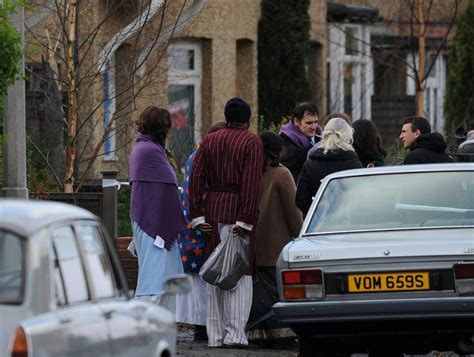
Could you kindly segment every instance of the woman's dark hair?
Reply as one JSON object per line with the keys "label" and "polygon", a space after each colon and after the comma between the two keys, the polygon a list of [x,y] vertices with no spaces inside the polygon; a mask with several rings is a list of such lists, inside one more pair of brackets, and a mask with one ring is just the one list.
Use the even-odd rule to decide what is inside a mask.
{"label": "woman's dark hair", "polygon": [[274,166],[278,166],[280,162],[280,156],[282,149],[282,141],[281,137],[277,134],[273,132],[267,132],[263,132],[259,135],[263,143],[264,153],[264,165]]}
{"label": "woman's dark hair", "polygon": [[171,127],[171,117],[169,111],[165,109],[153,106],[149,106],[142,112],[137,122],[138,130],[141,133],[147,135],[151,135],[156,141],[162,145],[164,145],[169,131]]}
{"label": "woman's dark hair", "polygon": [[369,120],[365,119],[361,119],[354,121],[353,126],[354,131],[353,140],[353,146],[356,152],[366,152],[370,154],[386,156],[386,151],[382,145],[382,140],[379,132],[377,128],[373,122]]}

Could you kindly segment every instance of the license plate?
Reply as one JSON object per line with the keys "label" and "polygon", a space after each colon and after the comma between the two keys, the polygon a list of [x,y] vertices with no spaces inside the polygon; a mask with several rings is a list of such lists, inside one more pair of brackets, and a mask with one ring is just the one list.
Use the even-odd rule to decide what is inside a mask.
{"label": "license plate", "polygon": [[429,272],[402,272],[398,273],[389,273],[367,274],[352,274],[348,275],[348,288],[350,293],[365,292],[405,291],[422,290],[429,290],[430,286],[429,277]]}

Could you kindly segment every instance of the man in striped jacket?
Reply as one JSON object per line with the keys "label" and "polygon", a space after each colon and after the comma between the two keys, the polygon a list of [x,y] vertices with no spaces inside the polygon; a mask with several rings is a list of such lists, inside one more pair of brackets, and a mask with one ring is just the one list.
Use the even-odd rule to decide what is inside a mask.
{"label": "man in striped jacket", "polygon": [[[224,128],[207,135],[200,147],[194,160],[189,189],[191,225],[207,234],[205,250],[206,257],[210,255],[220,241],[218,230],[218,223],[234,225],[234,234],[250,234],[250,264],[247,274],[240,279],[234,290],[222,290],[212,285],[206,285],[206,326],[208,337],[208,346],[213,347],[242,347],[248,345],[245,329],[252,303],[252,275],[254,256],[254,227],[257,222],[261,179],[263,171],[263,145],[260,138],[248,130],[251,113],[250,106],[240,98],[232,98],[226,104],[224,113],[227,122]],[[205,207],[199,206],[207,182],[209,190]]]}

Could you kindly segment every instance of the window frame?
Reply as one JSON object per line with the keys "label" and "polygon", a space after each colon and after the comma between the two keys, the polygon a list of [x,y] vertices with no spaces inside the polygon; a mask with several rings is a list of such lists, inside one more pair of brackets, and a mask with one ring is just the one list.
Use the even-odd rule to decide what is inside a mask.
{"label": "window frame", "polygon": [[[351,93],[352,101],[351,112],[346,114],[352,115],[353,120],[362,119],[371,119],[372,115],[371,108],[371,99],[374,90],[373,85],[373,61],[370,51],[370,26],[368,25],[349,23],[350,24],[338,23],[333,23],[329,25],[329,54],[327,62],[329,66],[328,74],[329,78],[328,92],[329,96],[329,112],[345,112],[344,93],[344,66],[348,64],[352,65],[352,73],[355,79],[352,84]],[[346,43],[347,29],[355,30],[356,41],[358,41],[358,54],[346,54]]]}
{"label": "window frame", "polygon": [[[107,239],[104,235],[103,230],[100,223],[96,221],[77,220],[73,222],[73,228],[79,247],[79,249],[84,268],[86,274],[86,278],[90,293],[91,300],[94,301],[106,300],[119,297],[120,295],[119,288],[119,284],[116,279],[112,262],[109,255],[109,249],[106,243],[106,239]],[[79,226],[91,226],[97,228],[100,238],[106,259],[106,263],[111,273],[112,282],[114,290],[114,295],[106,297],[98,297],[93,281],[94,277],[91,271],[88,263],[87,256],[83,242],[79,230]]]}
{"label": "window frame", "polygon": [[88,298],[86,300],[74,302],[71,303],[68,298],[65,290],[64,277],[62,269],[58,266],[60,272],[61,282],[65,299],[65,305],[58,304],[58,300],[56,294],[54,294],[54,305],[57,308],[62,308],[70,306],[75,306],[87,303],[94,300],[92,294],[89,278],[87,273],[87,269],[84,263],[84,254],[81,246],[80,246],[76,230],[74,228],[74,221],[70,221],[53,224],[48,228],[49,240],[51,245],[52,253],[54,254],[53,258],[51,274],[50,280],[52,285],[52,289],[53,293],[54,293],[56,286],[56,282],[54,274],[54,269],[58,261],[58,256],[56,247],[54,241],[53,231],[59,228],[68,227],[72,230],[75,243],[78,249],[78,256],[80,261],[84,276],[85,281],[85,285],[87,289]]}
{"label": "window frame", "polygon": [[106,99],[103,104],[103,129],[104,133],[112,120],[111,129],[104,139],[103,147],[102,149],[104,162],[113,162],[117,161],[116,144],[116,130],[115,132],[116,125],[113,118],[116,108],[116,81],[115,58],[113,55],[109,60],[104,63],[105,69],[103,73],[103,94]]}
{"label": "window frame", "polygon": [[[195,114],[194,123],[194,140],[196,144],[201,141],[202,137],[201,133],[202,129],[201,107],[202,99],[202,48],[198,42],[187,40],[178,40],[171,43],[168,48],[167,55],[168,60],[167,64],[168,68],[167,72],[168,74],[168,87],[171,85],[190,85],[194,86],[194,116]],[[190,50],[194,51],[194,69],[190,70],[183,70],[171,69],[169,63],[172,54],[174,50]]]}
{"label": "window frame", "polygon": [[[442,132],[445,124],[444,111],[444,99],[446,92],[447,71],[446,66],[447,66],[445,57],[440,53],[437,57],[431,70],[430,75],[425,81],[424,96],[424,107],[423,109],[426,117],[429,121],[433,131]],[[406,94],[414,96],[416,95],[416,87],[415,76],[413,68],[407,65],[407,77]],[[414,59],[416,68],[419,68],[419,57],[418,53],[414,53],[409,52],[407,55],[407,63],[412,64]],[[436,53],[436,51],[430,50],[426,50],[426,59],[427,57]],[[435,98],[436,104],[432,103]],[[428,70],[427,66],[424,70]]]}
{"label": "window frame", "polygon": [[21,275],[22,283],[20,289],[20,295],[18,299],[12,300],[0,301],[0,305],[20,305],[24,303],[25,297],[27,281],[27,270],[28,250],[28,246],[27,242],[29,238],[21,235],[14,231],[7,228],[0,228],[0,232],[4,232],[12,235],[16,237],[20,240],[21,244],[22,257],[21,268],[22,270]]}

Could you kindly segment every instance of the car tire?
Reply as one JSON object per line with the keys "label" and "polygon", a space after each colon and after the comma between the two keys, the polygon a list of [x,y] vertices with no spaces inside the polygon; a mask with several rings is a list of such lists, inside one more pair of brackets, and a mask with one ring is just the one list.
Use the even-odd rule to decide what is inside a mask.
{"label": "car tire", "polygon": [[322,343],[308,337],[298,337],[298,345],[299,357],[337,357],[337,352],[331,350],[330,346],[322,344]]}

